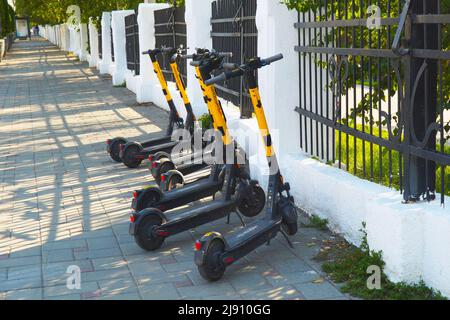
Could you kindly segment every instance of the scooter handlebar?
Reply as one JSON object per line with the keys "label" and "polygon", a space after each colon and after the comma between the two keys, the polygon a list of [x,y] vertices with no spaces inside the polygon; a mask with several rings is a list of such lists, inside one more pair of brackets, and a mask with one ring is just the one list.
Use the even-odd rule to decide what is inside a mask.
{"label": "scooter handlebar", "polygon": [[268,65],[272,63],[283,59],[283,54],[280,53],[280,54],[275,55],[271,57],[265,59],[261,59],[262,64],[264,65]]}
{"label": "scooter handlebar", "polygon": [[235,69],[239,67],[239,65],[235,63],[223,63],[222,65],[223,69],[227,70],[231,70]]}

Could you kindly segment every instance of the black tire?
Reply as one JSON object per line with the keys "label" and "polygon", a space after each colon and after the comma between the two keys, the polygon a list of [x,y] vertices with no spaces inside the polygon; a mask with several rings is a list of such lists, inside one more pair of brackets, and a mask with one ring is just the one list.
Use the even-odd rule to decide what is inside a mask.
{"label": "black tire", "polygon": [[136,144],[131,144],[126,146],[123,152],[122,159],[123,163],[129,168],[137,168],[142,162],[142,160],[136,159],[136,155],[141,151],[142,151],[142,147],[140,145]]}
{"label": "black tire", "polygon": [[152,171],[153,178],[154,178],[157,184],[160,184],[161,180],[161,175],[168,172],[168,171],[173,170],[175,169],[175,165],[169,159],[163,158],[165,159],[160,160],[160,164],[156,167],[154,171]]}
{"label": "black tire", "polygon": [[282,226],[283,230],[290,236],[292,236],[296,234],[298,230],[298,224],[296,223],[289,223],[283,222],[281,226]]}
{"label": "black tire", "polygon": [[110,146],[110,150],[109,154],[112,160],[116,161],[114,162],[122,163],[122,160],[120,156],[120,145],[123,145],[127,143],[127,140],[121,138],[117,138],[112,140]]}
{"label": "black tire", "polygon": [[137,244],[143,249],[147,251],[153,251],[159,249],[162,245],[164,241],[164,238],[152,235],[153,227],[160,226],[162,222],[160,217],[155,215],[151,215],[144,218],[139,227],[138,231],[134,237]]}
{"label": "black tire", "polygon": [[250,200],[247,195],[241,202],[238,207],[239,212],[246,217],[252,218],[256,216],[264,209],[266,201],[266,197],[264,191],[258,184],[253,186],[252,191],[252,195],[250,195]]}
{"label": "black tire", "polygon": [[179,188],[184,186],[184,181],[183,177],[178,174],[175,174],[171,175],[167,184],[167,190],[164,191],[168,191]]}
{"label": "black tire", "polygon": [[224,252],[225,247],[223,242],[218,239],[214,239],[210,244],[207,250],[204,264],[198,267],[199,273],[205,280],[213,282],[221,279],[227,267],[220,261],[220,254]]}
{"label": "black tire", "polygon": [[161,194],[158,192],[154,190],[150,191],[146,190],[144,194],[139,198],[139,202],[137,207],[137,211],[140,211],[145,209],[148,208],[154,207],[160,202],[161,198]]}

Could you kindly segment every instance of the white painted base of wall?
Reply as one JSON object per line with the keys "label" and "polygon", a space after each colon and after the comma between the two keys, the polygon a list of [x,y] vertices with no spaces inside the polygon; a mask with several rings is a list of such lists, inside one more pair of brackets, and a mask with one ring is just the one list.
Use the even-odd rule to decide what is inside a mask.
{"label": "white painted base of wall", "polygon": [[136,76],[135,77],[134,72],[128,70],[125,77],[126,85],[127,89],[131,91],[136,94],[137,92],[137,84],[140,80],[140,76]]}

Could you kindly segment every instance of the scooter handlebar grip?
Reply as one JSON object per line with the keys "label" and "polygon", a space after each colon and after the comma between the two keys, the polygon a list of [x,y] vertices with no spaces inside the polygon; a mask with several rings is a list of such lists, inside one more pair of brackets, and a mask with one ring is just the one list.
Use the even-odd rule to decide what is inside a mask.
{"label": "scooter handlebar grip", "polygon": [[280,54],[275,55],[271,57],[264,59],[261,61],[265,64],[268,65],[272,63],[283,59],[283,54],[280,53]]}
{"label": "scooter handlebar grip", "polygon": [[227,70],[231,70],[235,69],[239,67],[238,64],[232,63],[223,63],[222,65],[223,69]]}
{"label": "scooter handlebar grip", "polygon": [[197,67],[201,66],[201,62],[199,61],[191,61],[190,64],[192,66]]}
{"label": "scooter handlebar grip", "polygon": [[194,59],[194,54],[189,54],[191,55],[181,55],[181,58],[184,59],[189,60],[190,59]]}
{"label": "scooter handlebar grip", "polygon": [[227,75],[228,74],[224,72],[217,76],[212,78],[205,81],[205,84],[209,86],[214,84],[226,81],[228,79]]}

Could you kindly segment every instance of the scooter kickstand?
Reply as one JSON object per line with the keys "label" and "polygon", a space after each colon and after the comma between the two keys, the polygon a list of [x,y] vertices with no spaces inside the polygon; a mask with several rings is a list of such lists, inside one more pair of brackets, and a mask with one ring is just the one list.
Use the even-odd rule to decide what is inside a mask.
{"label": "scooter kickstand", "polygon": [[[237,215],[240,220],[243,227],[247,226],[246,225],[241,215],[237,212],[236,213]],[[227,216],[230,217],[230,214]]]}
{"label": "scooter kickstand", "polygon": [[281,234],[283,235],[291,249],[294,249],[294,247],[288,236],[285,232],[286,231],[281,230]]}

